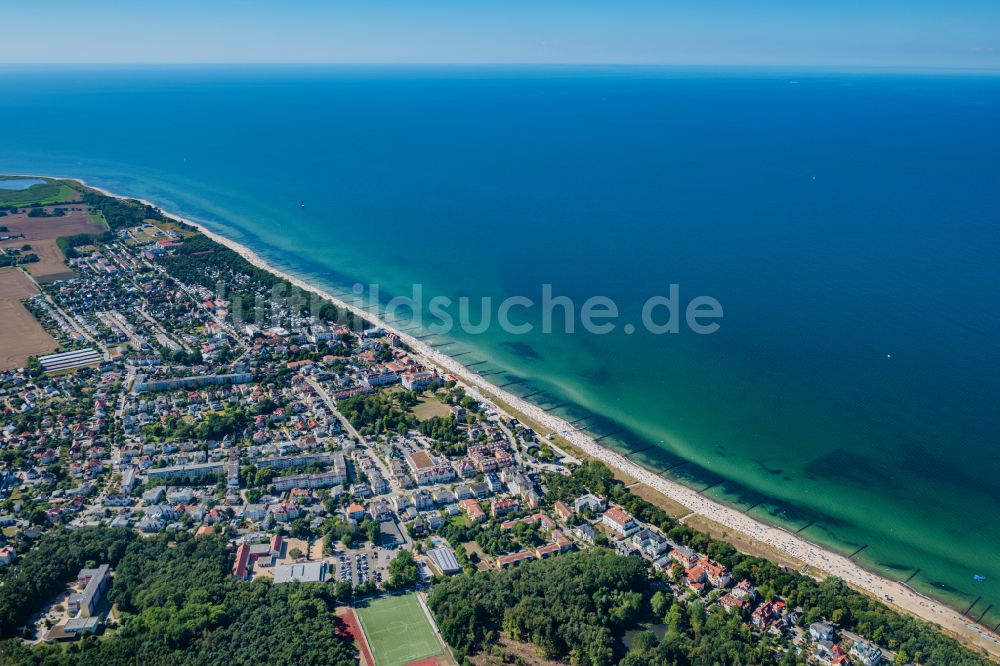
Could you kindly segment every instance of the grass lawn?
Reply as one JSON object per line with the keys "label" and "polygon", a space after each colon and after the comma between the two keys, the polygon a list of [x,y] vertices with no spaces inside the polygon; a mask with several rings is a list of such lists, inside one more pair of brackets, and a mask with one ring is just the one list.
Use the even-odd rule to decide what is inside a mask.
{"label": "grass lawn", "polygon": [[417,419],[421,421],[427,420],[436,416],[445,417],[451,414],[450,407],[434,396],[423,395],[419,399],[416,405],[412,408],[412,412]]}
{"label": "grass lawn", "polygon": [[453,525],[462,526],[462,527],[467,526],[471,523],[469,521],[463,514],[457,514],[448,518],[448,522]]}
{"label": "grass lawn", "polygon": [[175,222],[159,220],[154,220],[148,218],[144,220],[144,225],[150,225],[133,230],[133,234],[140,240],[151,241],[155,240],[166,239],[169,232],[175,232],[183,238],[188,238],[198,234],[198,232],[183,228]]}
{"label": "grass lawn", "polygon": [[93,210],[88,210],[87,213],[88,219],[93,225],[102,227],[107,230],[109,227],[105,218],[102,212]]}
{"label": "grass lawn", "polygon": [[21,207],[37,203],[45,205],[69,201],[77,201],[81,198],[79,191],[59,181],[47,181],[47,182],[35,185],[22,190],[15,190],[0,188],[0,206],[14,206]]}
{"label": "grass lawn", "polygon": [[179,234],[183,238],[188,238],[196,235],[200,232],[183,228],[175,222],[169,221],[155,221],[155,225],[165,232],[173,231]]}
{"label": "grass lawn", "polygon": [[377,666],[403,666],[411,662],[442,654],[443,649],[414,593],[376,598],[356,608],[356,613],[372,651]]}
{"label": "grass lawn", "polygon": [[480,561],[487,559],[488,557],[486,553],[482,549],[477,542],[473,541],[463,542],[462,545],[470,556],[474,555],[478,557]]}

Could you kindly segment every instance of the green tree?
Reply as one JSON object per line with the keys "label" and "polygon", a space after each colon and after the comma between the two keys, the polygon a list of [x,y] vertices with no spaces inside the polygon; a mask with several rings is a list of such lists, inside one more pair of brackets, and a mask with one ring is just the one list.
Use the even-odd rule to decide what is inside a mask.
{"label": "green tree", "polygon": [[387,589],[397,590],[411,587],[417,583],[419,578],[418,570],[412,552],[404,549],[392,559],[387,568],[389,575],[389,579],[386,585]]}

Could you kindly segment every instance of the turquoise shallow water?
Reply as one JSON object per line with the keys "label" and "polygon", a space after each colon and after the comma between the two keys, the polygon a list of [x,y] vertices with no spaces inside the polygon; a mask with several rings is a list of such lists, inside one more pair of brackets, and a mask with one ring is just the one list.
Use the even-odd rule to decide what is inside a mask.
{"label": "turquoise shallow water", "polygon": [[13,178],[9,179],[0,179],[0,189],[17,190],[21,190],[26,189],[34,185],[45,182],[44,180],[33,178]]}
{"label": "turquoise shallow water", "polygon": [[636,322],[643,301],[678,283],[683,301],[706,294],[721,301],[726,313],[715,335],[583,334],[454,334],[427,339],[517,393],[561,414],[651,467],[848,554],[890,576],[949,601],[962,610],[980,596],[972,614],[992,626],[1000,621],[1000,520],[997,313],[1000,252],[999,78],[952,73],[716,71],[643,68],[309,68],[110,69],[4,68],[0,83],[19,94],[0,97],[0,172],[75,174],[116,191],[147,197],[244,242],[284,269],[335,289],[378,282],[384,297],[406,293],[418,281],[427,296],[540,296],[543,282],[578,302],[597,293],[615,299],[623,322]]}

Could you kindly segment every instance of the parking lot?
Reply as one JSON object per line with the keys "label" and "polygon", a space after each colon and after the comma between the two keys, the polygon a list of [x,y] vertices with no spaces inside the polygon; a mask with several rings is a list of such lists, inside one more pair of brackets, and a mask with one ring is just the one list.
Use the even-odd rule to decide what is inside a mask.
{"label": "parking lot", "polygon": [[333,557],[336,564],[335,582],[350,581],[354,587],[370,580],[377,585],[381,585],[388,579],[387,566],[395,552],[384,549],[367,547],[369,548],[352,549],[336,552]]}

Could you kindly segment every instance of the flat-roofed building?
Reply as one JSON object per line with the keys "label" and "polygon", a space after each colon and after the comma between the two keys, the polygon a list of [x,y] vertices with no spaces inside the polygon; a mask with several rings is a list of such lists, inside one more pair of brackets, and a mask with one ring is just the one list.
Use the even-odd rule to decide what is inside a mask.
{"label": "flat-roofed building", "polygon": [[135,479],[135,469],[132,465],[128,465],[122,467],[122,473],[119,491],[123,495],[131,495],[134,487]]}
{"label": "flat-roofed building", "polygon": [[184,388],[198,388],[208,386],[251,383],[254,377],[249,373],[233,373],[235,374],[211,375],[203,375],[148,381],[143,377],[139,378],[134,385],[134,390],[138,393],[176,390]]}
{"label": "flat-roofed building", "polygon": [[[260,469],[267,467],[278,469],[282,469],[290,467],[299,467],[313,464],[328,465],[334,465],[334,471],[336,471],[335,454],[329,453],[312,453],[300,455],[278,456],[258,459],[255,464]],[[346,479],[346,463],[344,462],[343,455],[339,453],[340,459],[340,468],[344,473],[345,477],[341,482]]]}
{"label": "flat-roofed building", "polygon": [[78,582],[85,586],[82,592],[72,594],[69,598],[68,603],[69,610],[81,618],[89,618],[96,610],[109,579],[110,565],[104,564],[94,569],[82,569],[78,575]]}
{"label": "flat-roofed building", "polygon": [[441,575],[449,576],[457,574],[462,572],[462,568],[459,564],[455,553],[449,548],[443,546],[426,551],[431,565],[432,569]]}
{"label": "flat-roofed building", "polygon": [[318,562],[311,562],[287,564],[279,565],[274,568],[274,583],[278,584],[296,581],[301,582],[324,582],[329,571],[329,564],[323,560]]}
{"label": "flat-roofed building", "polygon": [[65,622],[63,629],[66,633],[75,634],[95,634],[99,626],[99,622],[97,617],[92,617],[84,618],[80,617],[70,619]]}
{"label": "flat-roofed building", "polygon": [[449,464],[436,462],[427,451],[421,450],[407,452],[404,457],[414,479],[419,484],[429,484],[446,482],[454,478],[455,474],[454,470]]}
{"label": "flat-roofed building", "polygon": [[225,465],[224,462],[209,462],[207,463],[200,463],[170,466],[158,468],[151,468],[147,470],[147,478],[153,479],[194,476],[200,476],[214,474],[221,474],[224,470]]}
{"label": "flat-roofed building", "polygon": [[45,372],[57,372],[84,367],[100,363],[102,359],[99,353],[91,348],[84,349],[42,356],[38,357],[38,361],[42,366]]}
{"label": "flat-roofed building", "polygon": [[336,472],[326,472],[324,473],[295,475],[276,478],[272,482],[272,487],[278,491],[283,491],[291,489],[315,489],[331,487],[342,484],[343,480]]}

